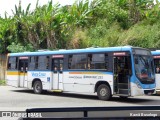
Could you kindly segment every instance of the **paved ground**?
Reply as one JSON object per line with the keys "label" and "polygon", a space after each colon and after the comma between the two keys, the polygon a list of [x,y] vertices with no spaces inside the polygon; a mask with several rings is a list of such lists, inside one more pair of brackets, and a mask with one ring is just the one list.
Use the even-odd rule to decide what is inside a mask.
{"label": "paved ground", "polygon": [[16,88],[8,86],[0,86],[0,111],[23,111],[27,109],[28,108],[46,108],[65,107],[86,107],[105,106],[129,106],[156,105],[160,105],[160,96],[156,95],[150,96],[140,96],[126,99],[122,99],[118,97],[114,97],[110,100],[112,101],[102,101],[98,99],[96,95],[92,95],[64,93],[57,93],[45,92],[44,94],[40,95],[34,94],[32,90],[28,90],[20,88]]}

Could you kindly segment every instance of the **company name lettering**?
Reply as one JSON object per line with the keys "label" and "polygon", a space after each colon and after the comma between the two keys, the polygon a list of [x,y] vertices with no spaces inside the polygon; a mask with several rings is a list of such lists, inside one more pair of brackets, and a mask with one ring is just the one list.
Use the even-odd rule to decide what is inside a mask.
{"label": "company name lettering", "polygon": [[37,72],[33,72],[32,75],[32,77],[46,77],[46,73]]}

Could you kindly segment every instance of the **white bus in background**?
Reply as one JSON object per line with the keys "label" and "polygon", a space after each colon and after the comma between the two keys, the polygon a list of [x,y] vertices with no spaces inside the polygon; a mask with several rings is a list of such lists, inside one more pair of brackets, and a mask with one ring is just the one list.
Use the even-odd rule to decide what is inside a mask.
{"label": "white bus in background", "polygon": [[155,89],[155,79],[153,65],[153,59],[150,51],[146,49],[135,47],[127,46],[122,47],[95,48],[81,49],[66,50],[52,51],[35,52],[13,53],[8,54],[8,64],[6,73],[7,79],[7,84],[12,86],[33,89],[35,93],[40,94],[44,90],[56,92],[63,92],[86,93],[97,93],[98,98],[102,100],[109,100],[113,95],[123,97],[128,97],[154,93]]}
{"label": "white bus in background", "polygon": [[155,69],[155,73],[156,87],[156,92],[159,93],[160,93],[160,50],[155,50],[157,51],[151,51],[151,52],[153,56]]}

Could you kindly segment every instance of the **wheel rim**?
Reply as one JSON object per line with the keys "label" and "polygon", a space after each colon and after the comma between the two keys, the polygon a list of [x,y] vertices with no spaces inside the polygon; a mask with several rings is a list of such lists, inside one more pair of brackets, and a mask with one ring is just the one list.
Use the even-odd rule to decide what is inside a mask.
{"label": "wheel rim", "polygon": [[104,88],[103,87],[100,91],[100,95],[102,96],[106,96],[107,94],[107,90]]}
{"label": "wheel rim", "polygon": [[35,88],[36,92],[39,92],[40,90],[40,85],[38,84],[36,84]]}

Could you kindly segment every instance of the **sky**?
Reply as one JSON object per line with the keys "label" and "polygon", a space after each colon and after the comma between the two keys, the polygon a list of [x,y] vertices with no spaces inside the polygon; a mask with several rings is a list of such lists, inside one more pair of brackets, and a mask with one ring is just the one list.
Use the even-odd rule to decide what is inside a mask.
{"label": "sky", "polygon": [[[19,4],[19,0],[0,0],[0,13],[1,17],[4,17],[5,10],[6,11],[8,15],[6,16],[10,16],[13,15],[12,12],[12,10],[15,10],[15,4],[17,5]],[[30,10],[36,9],[35,8],[37,0],[21,0],[22,9],[26,9],[27,5],[30,3],[31,3]],[[55,4],[58,2],[62,5],[69,5],[73,4],[76,0],[52,0],[54,5]],[[39,5],[41,5],[41,6],[48,3],[48,1],[51,1],[49,0],[39,0]]]}
{"label": "sky", "polygon": [[[0,13],[1,17],[4,17],[5,10],[9,16],[12,15],[12,10],[15,10],[15,4],[17,5],[19,4],[19,0],[0,0]],[[22,9],[26,9],[27,5],[30,3],[31,3],[30,10],[36,9],[35,8],[37,1],[38,0],[21,0]],[[73,4],[76,0],[52,0],[54,5],[55,4],[58,2],[62,5],[69,5]],[[39,5],[41,5],[41,6],[48,3],[48,1],[51,1],[49,0],[39,0]]]}

